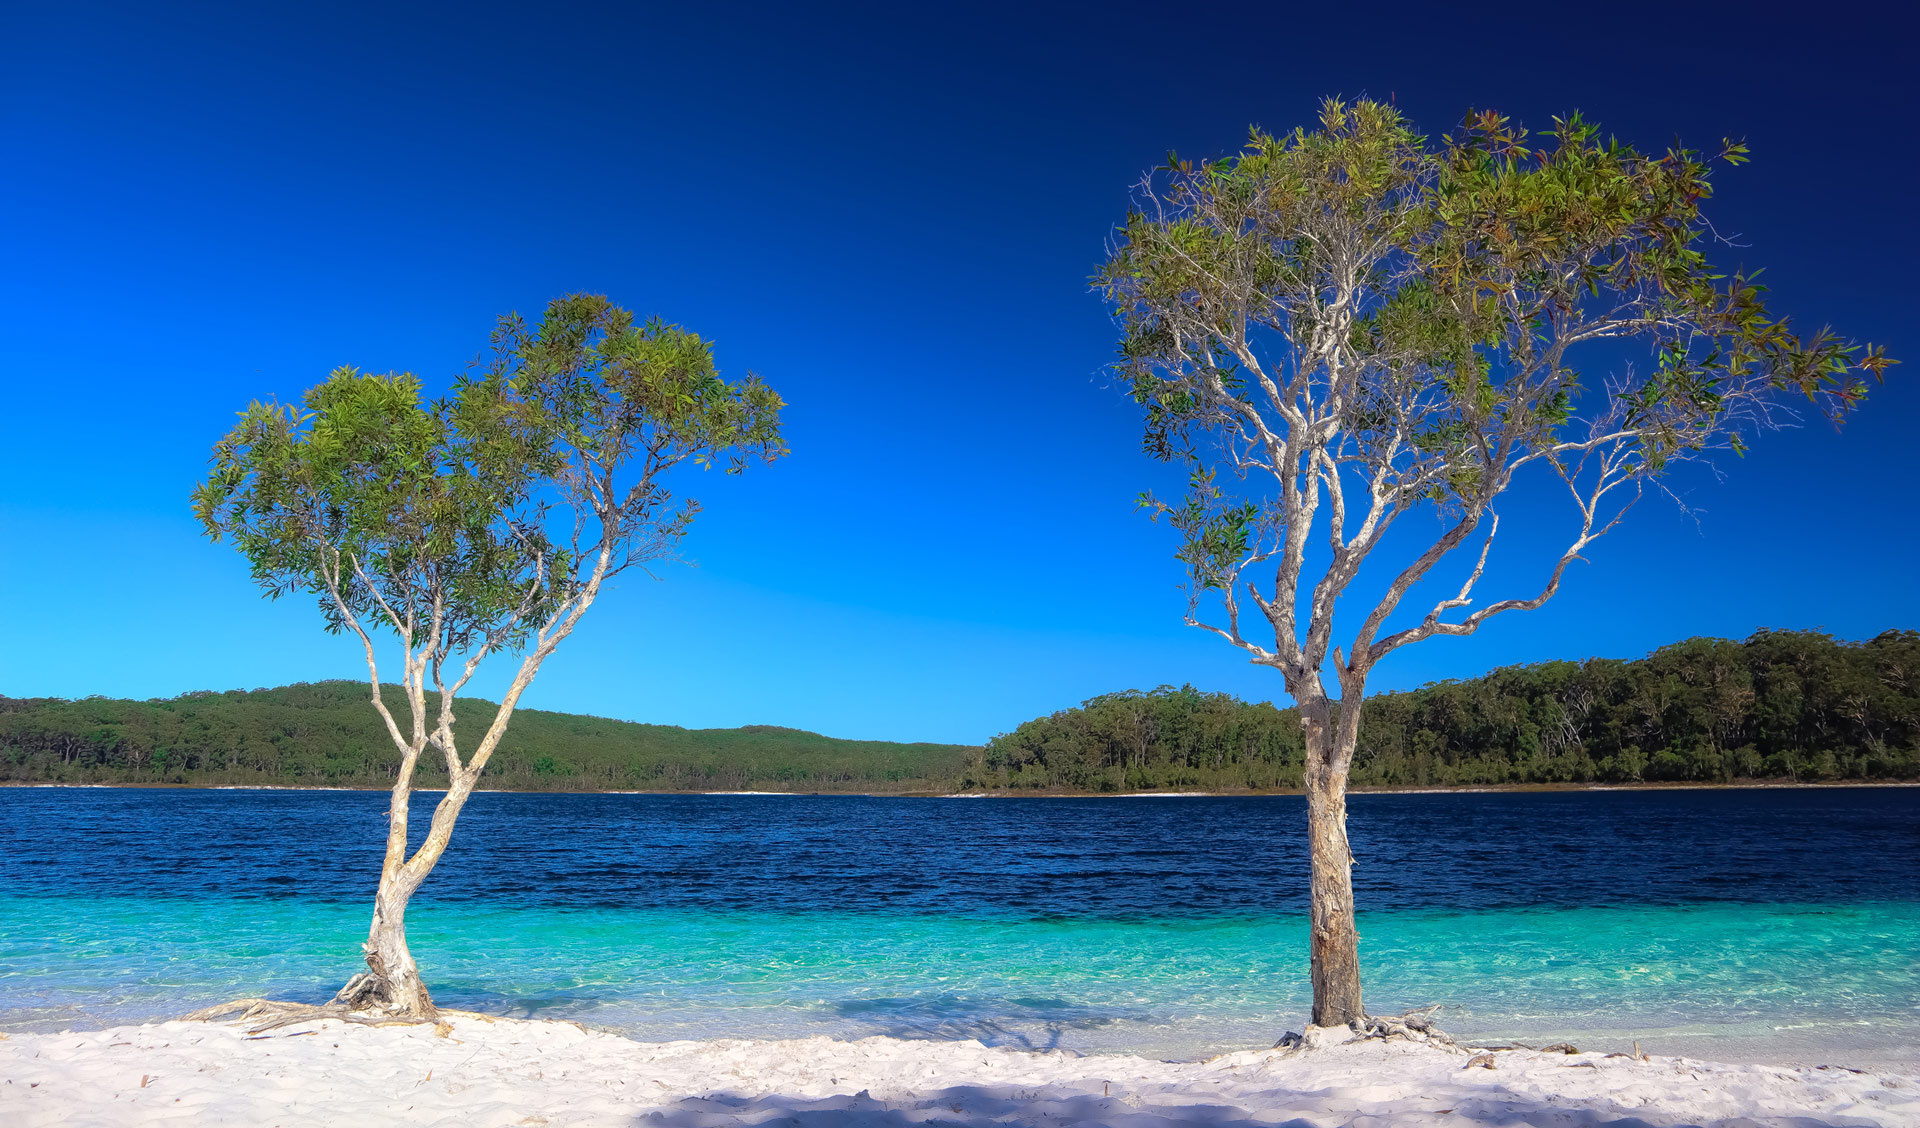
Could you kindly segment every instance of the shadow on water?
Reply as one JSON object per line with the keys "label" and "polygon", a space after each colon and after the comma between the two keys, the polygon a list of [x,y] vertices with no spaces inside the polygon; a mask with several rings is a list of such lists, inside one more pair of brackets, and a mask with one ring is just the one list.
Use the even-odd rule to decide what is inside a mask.
{"label": "shadow on water", "polygon": [[483,986],[466,984],[435,984],[430,988],[435,1003],[441,1007],[517,1019],[586,1019],[596,1010],[614,1004],[617,1000],[605,996],[559,991],[533,992],[509,992]]}
{"label": "shadow on water", "polygon": [[[1137,1101],[1122,1095],[999,1087],[959,1086],[885,1102],[867,1094],[814,1098],[780,1094],[752,1098],[724,1091],[686,1099],[634,1116],[633,1128],[733,1128],[740,1125],[789,1125],[804,1128],[904,1128],[943,1124],[973,1128],[1052,1128],[1065,1124],[1123,1124],[1130,1128],[1205,1126],[1212,1128],[1325,1128],[1327,1124],[1424,1122],[1442,1118],[1433,1098],[1416,1097],[1382,1103],[1379,1107],[1342,1112],[1314,1106],[1316,1095],[1302,1093],[1299,1105],[1251,1110],[1191,1095],[1185,1100]],[[1478,1096],[1444,1112],[1447,1122],[1501,1126],[1564,1125],[1585,1128],[1667,1128],[1680,1124],[1732,1127],[1756,1123],[1743,1118],[1707,1121],[1662,1115],[1651,1121],[1606,1107],[1586,1108],[1542,1101],[1493,1085]],[[1833,1128],[1853,1121],[1793,1116],[1766,1118],[1768,1128]]]}
{"label": "shadow on water", "polygon": [[[925,1041],[975,1040],[987,1046],[1038,1052],[1062,1051],[1077,1056],[1064,1042],[1073,1032],[1095,1030],[1128,1021],[1146,1023],[1153,1020],[1146,1012],[1094,1007],[1059,998],[981,998],[943,995],[862,998],[818,1003],[809,1009],[825,1023],[783,1035],[793,1037],[824,1034],[841,1040],[878,1036]],[[652,1032],[646,1019],[635,1019],[620,997],[560,991],[508,992],[474,984],[434,984],[433,999],[443,1007],[519,1019],[549,1019],[608,1022],[609,1015],[595,1012],[615,1012],[611,1026],[636,1039],[688,1037],[687,1031]],[[704,1037],[766,1037],[768,1032],[719,1028],[699,1032]],[[301,993],[291,991],[279,997],[296,997]]]}
{"label": "shadow on water", "polygon": [[1062,1038],[1071,1031],[1101,1028],[1129,1018],[1145,1017],[1089,1007],[1058,998],[977,999],[951,995],[852,999],[831,1004],[830,1012],[856,1026],[854,1037],[881,1036],[922,1040],[976,1040],[985,1045],[1043,1052],[1061,1049]]}

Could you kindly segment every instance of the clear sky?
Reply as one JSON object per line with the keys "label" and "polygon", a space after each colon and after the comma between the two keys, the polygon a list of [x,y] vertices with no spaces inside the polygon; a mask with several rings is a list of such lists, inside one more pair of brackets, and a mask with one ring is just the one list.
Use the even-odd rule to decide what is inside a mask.
{"label": "clear sky", "polygon": [[[310,602],[261,600],[232,550],[201,539],[185,497],[234,413],[253,397],[291,399],[337,364],[413,371],[440,387],[478,352],[494,317],[572,290],[593,290],[708,335],[726,372],[759,371],[787,397],[791,458],[733,480],[688,473],[679,484],[708,505],[687,546],[699,566],[621,582],[540,676],[529,705],[695,727],[773,722],[845,736],[975,741],[1103,691],[1181,682],[1284,702],[1278,676],[1185,626],[1171,535],[1132,510],[1158,472],[1139,452],[1134,412],[1103,376],[1115,330],[1085,283],[1139,173],[1172,150],[1204,157],[1235,149],[1249,124],[1291,129],[1327,94],[1391,96],[1430,134],[1447,130],[1469,106],[1494,106],[1536,127],[1575,107],[1642,147],[1748,137],[1755,163],[1721,173],[1711,215],[1797,319],[1882,343],[1907,362],[1842,434],[1822,424],[1760,438],[1752,455],[1676,482],[1697,514],[1647,502],[1542,611],[1400,651],[1374,679],[1388,689],[1549,657],[1636,656],[1682,636],[1820,627],[1849,638],[1920,624],[1915,437],[1919,411],[1911,34],[1847,4],[1807,5],[1786,25],[1752,5],[1560,6],[1219,5],[287,5],[16,4],[0,9],[0,695],[143,696],[364,675],[355,651],[322,633]],[[1549,557],[1542,538],[1510,575],[1531,584]],[[1569,519],[1545,506],[1505,515],[1507,527]]]}

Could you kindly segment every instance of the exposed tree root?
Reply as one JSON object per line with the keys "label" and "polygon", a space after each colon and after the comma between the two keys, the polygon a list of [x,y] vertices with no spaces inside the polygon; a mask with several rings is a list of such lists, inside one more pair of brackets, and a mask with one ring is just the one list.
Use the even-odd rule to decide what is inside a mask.
{"label": "exposed tree root", "polygon": [[1397,1016],[1364,1016],[1343,1027],[1307,1027],[1304,1033],[1289,1032],[1275,1045],[1277,1049],[1309,1048],[1359,1039],[1393,1040],[1400,1039],[1450,1046],[1460,1045],[1434,1023],[1433,1016],[1442,1008],[1438,1004],[1411,1010]]}
{"label": "exposed tree root", "polygon": [[[1364,1016],[1343,1027],[1322,1028],[1309,1025],[1303,1033],[1288,1032],[1273,1048],[1291,1053],[1367,1039],[1388,1040],[1401,1039],[1435,1045],[1469,1055],[1465,1068],[1496,1068],[1494,1055],[1498,1052],[1520,1050],[1533,1051],[1533,1047],[1517,1042],[1500,1045],[1484,1045],[1458,1041],[1435,1025],[1434,1016],[1442,1007],[1437,1004],[1408,1011],[1398,1016]],[[1574,1055],[1580,1052],[1573,1044],[1561,1042],[1534,1052]],[[1611,1054],[1607,1057],[1629,1057],[1646,1061],[1636,1042],[1633,1055]]]}
{"label": "exposed tree root", "polygon": [[[1292,1052],[1358,1040],[1407,1040],[1440,1046],[1470,1054],[1469,1066],[1478,1065],[1493,1068],[1492,1053],[1516,1050],[1533,1050],[1531,1046],[1517,1042],[1501,1045],[1483,1045],[1458,1041],[1437,1026],[1433,1018],[1442,1007],[1437,1004],[1411,1010],[1397,1016],[1364,1016],[1343,1027],[1324,1028],[1308,1026],[1304,1033],[1289,1032],[1274,1047]],[[1576,1054],[1578,1050],[1570,1043],[1558,1043],[1538,1052]],[[1639,1057],[1637,1044],[1634,1056]]]}
{"label": "exposed tree root", "polygon": [[[236,999],[181,1016],[178,1021],[226,1022],[246,1025],[249,1036],[259,1036],[285,1027],[327,1020],[373,1027],[400,1026],[431,1026],[440,1037],[451,1034],[450,1018],[472,1019],[487,1023],[516,1022],[520,1020],[480,1012],[436,1007],[436,1017],[405,1016],[378,1010],[356,1009],[339,1002],[335,1001],[320,1005],[261,998]],[[563,1022],[585,1033],[591,1028],[575,1020],[555,1019],[544,1021]]]}
{"label": "exposed tree root", "polygon": [[[437,1010],[422,985],[419,989],[417,1005],[410,1007],[397,1003],[392,985],[384,976],[370,972],[361,972],[351,977],[330,1002],[334,1006],[340,1006],[355,1012],[377,1012],[437,1022]],[[375,962],[376,956],[369,955],[369,962]]]}
{"label": "exposed tree root", "polygon": [[436,1018],[403,1016],[355,1009],[337,1002],[319,1006],[297,1002],[244,997],[182,1016],[182,1021],[225,1021],[252,1024],[247,1033],[257,1035],[280,1028],[312,1021],[329,1020],[368,1026],[430,1025],[443,1034],[451,1028],[443,1021]]}
{"label": "exposed tree root", "polygon": [[258,1035],[287,1026],[329,1019],[366,1026],[432,1025],[443,1037],[451,1030],[421,986],[412,1006],[400,1004],[388,980],[369,971],[353,975],[328,1003],[320,1005],[256,998],[238,999],[186,1015],[185,1020],[214,1021],[223,1020],[258,1024],[249,1028],[250,1035]]}
{"label": "exposed tree root", "polygon": [[1385,1040],[1401,1039],[1453,1046],[1458,1045],[1454,1038],[1442,1031],[1434,1022],[1434,1015],[1442,1008],[1437,1004],[1407,1011],[1397,1016],[1366,1016],[1350,1025],[1361,1037]]}

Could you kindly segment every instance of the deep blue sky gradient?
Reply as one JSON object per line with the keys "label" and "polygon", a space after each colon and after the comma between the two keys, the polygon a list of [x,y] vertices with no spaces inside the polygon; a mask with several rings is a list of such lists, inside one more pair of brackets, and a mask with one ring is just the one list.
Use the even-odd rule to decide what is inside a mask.
{"label": "deep blue sky gradient", "polygon": [[[759,370],[787,397],[791,458],[739,478],[682,476],[707,507],[687,547],[699,566],[621,582],[540,676],[529,705],[690,726],[778,723],[846,736],[976,741],[1101,691],[1181,682],[1284,702],[1278,676],[1185,626],[1171,535],[1132,511],[1135,493],[1166,478],[1140,454],[1133,410],[1103,376],[1115,331],[1085,284],[1137,175],[1171,149],[1202,157],[1236,148],[1249,123],[1291,129],[1327,94],[1392,96],[1430,133],[1445,131],[1469,106],[1494,106],[1538,128],[1575,107],[1642,147],[1747,136],[1755,163],[1722,173],[1711,215],[1798,320],[1884,343],[1908,362],[1842,434],[1821,424],[1759,438],[1751,455],[1675,481],[1696,514],[1650,500],[1544,610],[1402,651],[1375,676],[1384,689],[1553,657],[1636,656],[1682,636],[1818,626],[1851,638],[1919,624],[1915,480],[1914,92],[1902,53],[1912,34],[1844,3],[1807,7],[1787,25],[1751,6],[1527,7],[1247,6],[336,5],[149,6],[72,3],[0,9],[0,694],[141,696],[363,675],[355,650],[323,635],[307,601],[263,602],[232,550],[202,540],[185,503],[212,443],[251,397],[291,399],[337,364],[415,371],[439,387],[477,353],[495,316],[587,289],[710,336],[726,371]],[[1535,584],[1571,517],[1544,494],[1504,509],[1512,554],[1489,575],[1489,596]]]}

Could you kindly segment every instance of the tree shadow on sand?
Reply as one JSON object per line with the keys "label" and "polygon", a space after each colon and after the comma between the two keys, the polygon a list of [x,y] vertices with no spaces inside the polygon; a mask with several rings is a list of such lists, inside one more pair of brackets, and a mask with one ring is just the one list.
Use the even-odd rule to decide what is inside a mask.
{"label": "tree shadow on sand", "polygon": [[1331,1128],[1337,1124],[1374,1127],[1466,1124],[1505,1128],[1837,1128],[1864,1122],[1797,1116],[1700,1120],[1676,1116],[1633,1117],[1614,1110],[1549,1104],[1496,1087],[1453,1107],[1429,1098],[1411,1098],[1368,1104],[1302,1092],[1295,1101],[1268,1104],[1257,1112],[1191,1094],[1182,1099],[1165,1094],[1143,1099],[1058,1088],[1033,1089],[961,1086],[884,1101],[865,1093],[816,1098],[780,1094],[754,1097],[722,1092],[682,1100],[635,1116],[632,1128],[734,1128],[759,1125],[801,1128],[1058,1128],[1062,1125],[1100,1125],[1115,1128]]}

